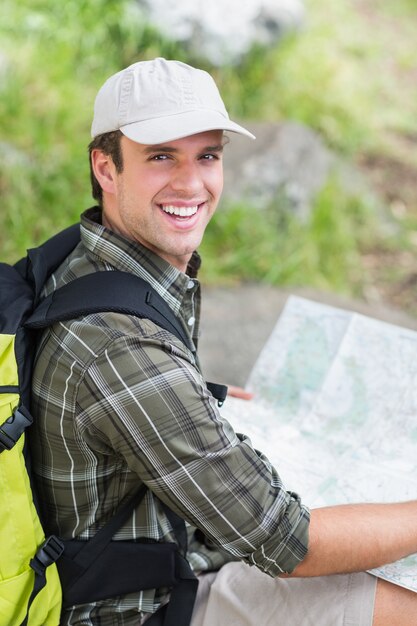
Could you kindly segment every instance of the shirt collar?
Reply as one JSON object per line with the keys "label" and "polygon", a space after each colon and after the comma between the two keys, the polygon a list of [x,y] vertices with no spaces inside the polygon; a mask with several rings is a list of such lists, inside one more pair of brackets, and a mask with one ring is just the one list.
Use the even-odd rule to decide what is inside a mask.
{"label": "shirt collar", "polygon": [[137,242],[128,239],[108,229],[102,225],[102,213],[100,207],[94,207],[87,210],[81,217],[81,240],[90,253],[97,257],[106,264],[118,270],[129,272],[140,277],[148,282],[165,300],[176,314],[180,314],[183,301],[188,289],[191,277],[198,287],[196,278],[201,262],[198,252],[194,252],[187,269],[187,273],[182,272],[144,246]]}

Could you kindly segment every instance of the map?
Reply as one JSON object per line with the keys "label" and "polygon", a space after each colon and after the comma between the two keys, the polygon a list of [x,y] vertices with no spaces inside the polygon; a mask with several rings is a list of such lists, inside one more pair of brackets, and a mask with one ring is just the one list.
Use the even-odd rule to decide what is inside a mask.
{"label": "map", "polygon": [[[255,448],[261,450],[277,468],[286,487],[300,494],[304,503],[311,507],[358,502],[391,502],[417,499],[417,332],[389,324],[351,312],[292,296],[288,301],[248,380],[247,388],[254,391],[256,399],[250,402],[229,398],[222,412],[237,430],[249,436]],[[370,572],[376,575],[417,592],[417,554]]]}

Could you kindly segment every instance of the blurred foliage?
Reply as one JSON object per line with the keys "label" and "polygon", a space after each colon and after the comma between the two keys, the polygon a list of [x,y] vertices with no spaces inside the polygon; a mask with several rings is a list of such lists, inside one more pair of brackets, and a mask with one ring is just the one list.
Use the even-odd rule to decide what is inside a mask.
{"label": "blurred foliage", "polygon": [[2,204],[0,243],[4,258],[13,260],[23,253],[26,248],[39,242],[58,228],[78,219],[80,213],[92,203],[89,185],[87,150],[94,98],[98,89],[108,76],[139,58],[153,57],[157,54],[178,56],[175,46],[162,40],[143,20],[135,4],[127,1],[101,0],[55,3],[48,0],[4,0],[3,5],[3,18],[0,23],[0,154],[1,158],[0,185]]}
{"label": "blurred foliage", "polygon": [[246,279],[273,284],[285,285],[312,286],[322,290],[336,290],[347,295],[359,295],[361,286],[361,273],[358,246],[366,244],[371,232],[370,224],[375,224],[375,213],[370,202],[366,203],[363,198],[353,194],[341,193],[340,181],[333,175],[318,195],[312,213],[304,221],[294,217],[290,212],[281,211],[273,204],[261,211],[248,205],[236,204],[226,209],[220,209],[207,231],[201,249],[204,261],[203,268],[208,281],[215,283],[224,280],[225,275],[231,283]]}
{"label": "blurred foliage", "polygon": [[[160,56],[180,59],[212,71],[233,117],[278,121],[289,118],[306,124],[321,133],[330,146],[353,160],[362,152],[394,152],[402,149],[391,137],[414,134],[417,111],[416,87],[407,80],[415,64],[417,43],[414,36],[415,0],[376,0],[369,4],[385,18],[401,27],[399,36],[393,39],[392,29],[372,29],[372,13],[359,20],[356,0],[328,3],[323,0],[307,0],[308,17],[304,29],[266,50],[256,46],[237,67],[214,68],[179,45],[165,39],[146,23],[135,0],[82,0],[63,2],[44,0],[3,0],[0,27],[0,190],[2,206],[0,217],[0,243],[3,259],[12,261],[56,230],[78,219],[79,214],[91,204],[87,152],[94,96],[108,75],[135,61]],[[309,223],[299,223],[273,206],[260,213],[247,206],[236,206],[220,211],[208,230],[204,251],[207,257],[204,273],[205,280],[262,280],[280,284],[309,284],[353,293],[360,288],[363,275],[360,255],[377,229],[366,199],[346,196],[339,182],[332,179],[317,199]],[[402,222],[409,228],[415,225],[413,216]]]}

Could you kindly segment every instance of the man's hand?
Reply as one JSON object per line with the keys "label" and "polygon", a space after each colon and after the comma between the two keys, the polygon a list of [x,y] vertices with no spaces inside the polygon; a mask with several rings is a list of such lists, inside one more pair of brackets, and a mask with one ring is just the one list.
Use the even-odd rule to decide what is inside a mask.
{"label": "man's hand", "polygon": [[237,386],[228,386],[228,396],[238,398],[244,400],[249,400],[253,399],[254,395],[253,393],[248,392],[242,388]]}

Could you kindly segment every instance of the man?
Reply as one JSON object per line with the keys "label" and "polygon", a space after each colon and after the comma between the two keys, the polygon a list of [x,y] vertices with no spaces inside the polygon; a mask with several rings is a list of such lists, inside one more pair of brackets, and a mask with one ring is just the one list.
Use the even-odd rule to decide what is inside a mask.
{"label": "man", "polygon": [[[146,496],[116,539],[148,538],[158,541],[176,541],[163,502],[190,524],[188,559],[201,579],[192,626],[242,624],[388,625],[417,624],[417,595],[376,579],[363,571],[417,551],[417,502],[388,505],[340,506],[308,511],[297,495],[285,489],[277,472],[243,435],[237,435],[219,414],[217,404],[205,385],[196,356],[176,338],[152,322],[120,314],[102,313],[55,325],[42,338],[33,380],[33,398],[36,427],[33,440],[36,470],[49,531],[68,538],[88,539],[111,517],[121,501],[143,483],[149,488]],[[230,120],[211,76],[179,62],[157,59],[133,65],[107,80],[96,97],[90,152],[93,195],[100,205],[86,212],[81,219],[81,243],[51,278],[46,293],[83,274],[121,269],[144,278],[162,295],[196,344],[199,330],[198,247],[221,196],[224,130],[252,136],[250,132]],[[148,590],[68,609],[62,615],[62,625],[141,624],[169,597],[165,589]]]}

